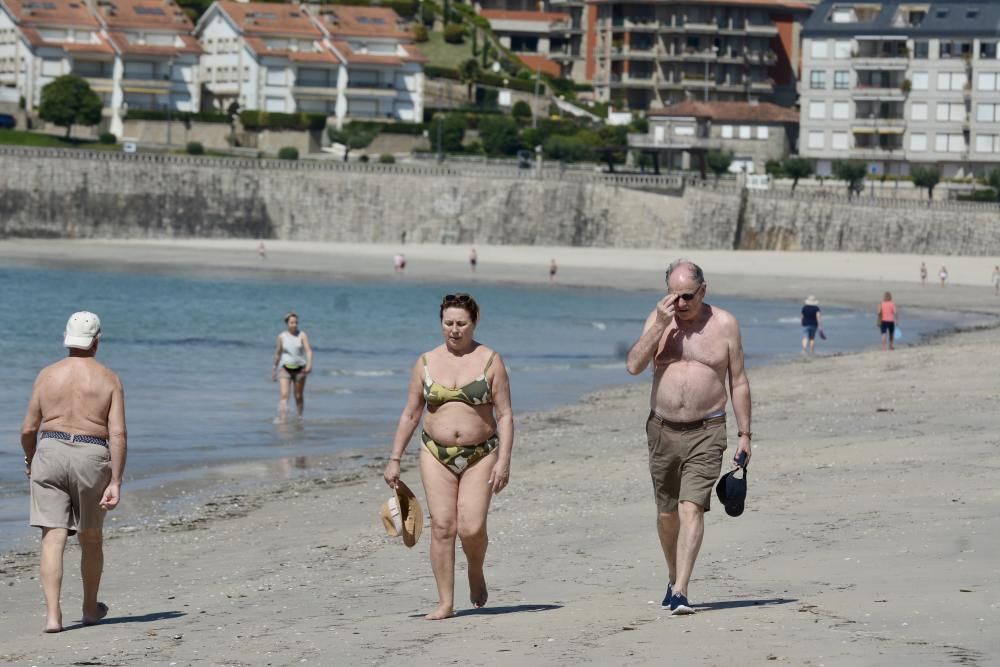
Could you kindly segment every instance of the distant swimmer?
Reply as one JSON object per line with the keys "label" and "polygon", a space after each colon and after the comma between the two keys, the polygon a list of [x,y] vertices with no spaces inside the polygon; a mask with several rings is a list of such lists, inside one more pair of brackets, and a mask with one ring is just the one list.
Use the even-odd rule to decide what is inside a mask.
{"label": "distant swimmer", "polygon": [[475,247],[472,247],[469,252],[468,258],[470,265],[471,270],[474,272],[476,271],[478,260],[478,255]]}
{"label": "distant swimmer", "polygon": [[405,270],[406,264],[406,260],[405,255],[401,253],[396,253],[393,258],[394,270],[397,273],[401,273]]}
{"label": "distant swimmer", "polygon": [[553,258],[550,262],[549,269],[549,273],[550,283],[555,281],[558,268],[556,260]]}
{"label": "distant swimmer", "polygon": [[991,279],[995,289],[995,295],[1000,295],[1000,265],[996,265],[992,274]]}
{"label": "distant swimmer", "polygon": [[258,254],[262,260],[267,258],[267,252],[266,247],[263,241],[260,241],[257,250]]}
{"label": "distant swimmer", "polygon": [[928,274],[928,271],[925,263],[921,262],[920,271],[920,275],[921,285],[925,287]]}
{"label": "distant swimmer", "polygon": [[96,360],[102,329],[97,314],[84,311],[72,314],[66,326],[64,344],[69,350],[68,357],[43,369],[37,377],[21,430],[21,442],[31,490],[30,524],[42,530],[40,575],[47,608],[45,632],[59,632],[63,629],[60,600],[64,552],[68,536],[78,535],[81,554],[81,575],[83,591],[82,625],[95,625],[108,614],[108,605],[97,600],[103,569],[103,527],[106,513],[119,505],[127,444],[123,385],[118,376]]}
{"label": "distant swimmer", "polygon": [[[702,269],[688,260],[676,260],[666,271],[667,293],[648,316],[641,335],[628,352],[626,366],[628,372],[636,376],[653,363],[653,377],[649,415],[646,421],[649,466],[658,513],[657,528],[668,571],[668,585],[661,606],[675,616],[695,612],[688,598],[688,586],[702,542],[705,512],[709,510],[713,488],[720,473],[727,444],[726,427],[727,379],[738,431],[738,442],[733,460],[734,467],[745,467],[751,455],[751,398],[738,322],[732,314],[703,302],[707,288]],[[742,512],[741,508],[727,507],[727,513]]]}
{"label": "distant swimmer", "polygon": [[943,264],[940,269],[938,274],[940,281],[942,287],[944,287],[947,280],[949,276],[947,268]]}
{"label": "distant swimmer", "polygon": [[294,386],[294,392],[298,417],[302,418],[304,407],[304,391],[307,375],[311,373],[313,362],[313,351],[307,336],[298,326],[299,322],[297,314],[290,312],[285,316],[286,330],[278,334],[273,362],[272,380],[278,380],[280,388],[280,398],[278,406],[278,415],[274,422],[280,424],[286,422],[290,389]]}
{"label": "distant swimmer", "polygon": [[454,616],[455,539],[459,537],[466,557],[471,602],[476,609],[485,606],[489,595],[483,568],[488,544],[487,515],[492,497],[508,486],[513,439],[513,419],[507,370],[499,353],[473,339],[480,308],[470,294],[459,293],[445,295],[438,309],[444,343],[418,357],[410,374],[406,404],[399,419],[390,456],[384,472],[384,481],[395,490],[400,478],[400,460],[422,418],[420,470],[431,517],[431,559],[440,605],[424,617],[430,621]]}

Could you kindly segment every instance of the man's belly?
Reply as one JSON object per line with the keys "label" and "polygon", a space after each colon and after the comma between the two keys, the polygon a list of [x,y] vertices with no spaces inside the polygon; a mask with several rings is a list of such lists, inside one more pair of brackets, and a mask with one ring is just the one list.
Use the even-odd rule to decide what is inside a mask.
{"label": "man's belly", "polygon": [[715,370],[705,365],[693,362],[676,362],[669,365],[655,376],[651,396],[651,409],[661,416],[674,421],[693,421],[725,408],[727,402],[724,382]]}

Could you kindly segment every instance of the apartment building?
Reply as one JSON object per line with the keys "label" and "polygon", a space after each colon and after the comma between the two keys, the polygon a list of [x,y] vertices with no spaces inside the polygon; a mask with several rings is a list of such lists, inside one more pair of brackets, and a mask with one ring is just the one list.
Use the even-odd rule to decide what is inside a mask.
{"label": "apartment building", "polygon": [[502,44],[516,54],[530,68],[582,82],[587,81],[586,66],[586,0],[481,0],[475,4],[480,8],[480,15],[489,20],[493,31],[497,34]]}
{"label": "apartment building", "polygon": [[402,28],[398,15],[388,8],[329,5],[316,6],[270,3],[247,3],[219,0],[201,17],[194,33],[206,50],[201,62],[209,103],[222,110],[235,100],[244,108],[286,113],[299,112],[322,113],[335,117],[338,124],[349,118],[417,121],[422,118],[423,57],[415,50],[413,34]]}
{"label": "apartment building", "polygon": [[856,159],[868,162],[870,174],[907,175],[911,165],[938,164],[946,177],[980,174],[1000,165],[1000,3],[989,0],[958,0],[851,2],[825,0],[803,27],[803,72],[801,84],[800,153],[816,160],[818,174],[830,174],[835,160]]}
{"label": "apartment building", "polygon": [[587,0],[586,77],[593,83],[597,97],[637,111],[689,100],[708,101],[739,101],[768,100],[791,106],[795,101],[799,54],[799,29],[813,7],[797,0],[705,0],[637,2],[630,0]]}

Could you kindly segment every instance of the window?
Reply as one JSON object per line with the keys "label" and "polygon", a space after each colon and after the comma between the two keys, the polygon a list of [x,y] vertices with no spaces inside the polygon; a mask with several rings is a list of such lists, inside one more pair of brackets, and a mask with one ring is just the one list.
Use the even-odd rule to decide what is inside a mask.
{"label": "window", "polygon": [[955,73],[939,73],[937,81],[937,90],[942,91],[962,91],[966,83],[966,75],[962,73],[953,72]]}
{"label": "window", "polygon": [[831,148],[835,150],[848,150],[848,133],[836,131],[832,133],[831,142]]}
{"label": "window", "polygon": [[926,72],[914,72],[912,76],[912,90],[928,90],[929,84],[929,74]]}
{"label": "window", "polygon": [[929,59],[929,41],[924,40],[914,41],[914,59]]}
{"label": "window", "polygon": [[767,140],[769,137],[769,127],[765,126],[758,126],[756,129],[756,135],[757,139],[762,140]]}
{"label": "window", "polygon": [[995,152],[994,147],[997,141],[998,135],[977,134],[975,148],[976,152],[981,153],[990,153]]}
{"label": "window", "polygon": [[979,73],[977,80],[977,88],[981,91],[992,91],[997,89],[998,78],[996,74],[990,73]]}
{"label": "window", "polygon": [[841,90],[850,88],[850,72],[845,70],[839,70],[834,72],[834,89],[839,89]]}
{"label": "window", "polygon": [[850,109],[850,103],[845,101],[837,101],[833,103],[832,114],[832,119],[841,120],[849,119]]}
{"label": "window", "polygon": [[42,62],[42,76],[51,77],[56,77],[62,75],[62,61],[59,59],[53,59],[45,58]]}
{"label": "window", "polygon": [[935,138],[935,150],[938,152],[943,152],[958,153],[964,151],[965,147],[965,142],[962,134],[946,134],[938,133]]}
{"label": "window", "polygon": [[825,89],[825,71],[821,70],[813,70],[810,74],[810,89]]}
{"label": "window", "polygon": [[839,40],[834,42],[834,59],[849,59],[851,56],[852,48],[852,42],[849,40]]}
{"label": "window", "polygon": [[808,147],[811,149],[823,149],[825,143],[823,131],[810,131],[808,137]]}
{"label": "window", "polygon": [[749,126],[739,126],[739,139],[752,139],[752,128]]}
{"label": "window", "polygon": [[678,136],[695,136],[695,128],[692,126],[675,126],[673,129],[673,133]]}
{"label": "window", "polygon": [[820,120],[825,119],[826,106],[825,102],[818,102],[814,101],[809,104],[809,119]]}
{"label": "window", "polygon": [[921,152],[926,151],[927,147],[927,135],[924,133],[915,133],[910,135],[910,151]]}
{"label": "window", "polygon": [[941,102],[936,104],[936,120],[944,122],[961,122],[965,120],[965,108],[963,103],[945,103]]}
{"label": "window", "polygon": [[1000,104],[977,104],[976,113],[976,118],[977,122],[996,122],[1000,121]]}
{"label": "window", "polygon": [[826,59],[828,56],[828,46],[826,41],[817,41],[815,40],[811,42],[811,57],[814,59]]}
{"label": "window", "polygon": [[927,103],[922,102],[918,103],[913,103],[911,106],[911,120],[917,121],[918,120],[923,121],[928,120],[928,107]]}
{"label": "window", "polygon": [[981,41],[980,46],[979,59],[997,59],[997,42]]}
{"label": "window", "polygon": [[832,23],[853,23],[857,22],[857,18],[854,9],[851,7],[837,7],[832,10],[828,20]]}
{"label": "window", "polygon": [[721,129],[721,134],[722,138],[729,139],[733,138],[734,134],[734,129],[732,125],[723,125]]}
{"label": "window", "polygon": [[280,86],[286,84],[286,72],[284,68],[268,67],[266,75],[266,85],[273,86]]}
{"label": "window", "polygon": [[265,100],[265,110],[269,112],[285,112],[286,109],[285,104],[285,99],[281,97],[267,97]]}

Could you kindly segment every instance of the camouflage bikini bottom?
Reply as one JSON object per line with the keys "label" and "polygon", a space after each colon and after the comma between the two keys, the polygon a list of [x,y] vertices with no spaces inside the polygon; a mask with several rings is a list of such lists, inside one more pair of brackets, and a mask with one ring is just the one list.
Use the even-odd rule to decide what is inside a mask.
{"label": "camouflage bikini bottom", "polygon": [[447,446],[436,443],[425,431],[421,431],[421,438],[427,450],[443,465],[457,475],[461,475],[466,469],[474,465],[494,451],[499,445],[498,435],[494,434],[484,442],[474,445],[461,445]]}

